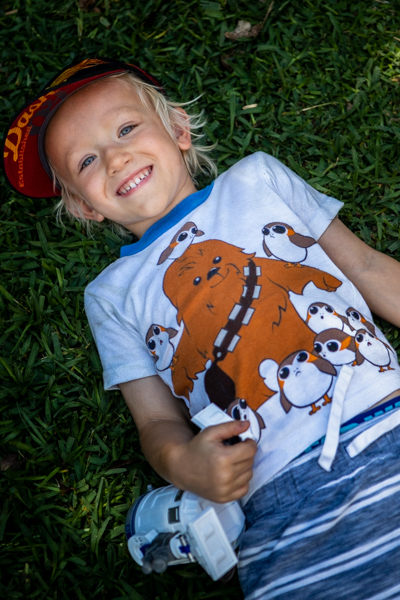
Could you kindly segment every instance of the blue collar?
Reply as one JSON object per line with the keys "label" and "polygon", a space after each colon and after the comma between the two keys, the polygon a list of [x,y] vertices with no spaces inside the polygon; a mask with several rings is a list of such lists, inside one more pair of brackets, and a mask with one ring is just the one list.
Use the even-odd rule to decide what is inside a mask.
{"label": "blue collar", "polygon": [[212,183],[205,188],[190,195],[181,201],[173,210],[151,226],[137,242],[127,245],[121,247],[120,254],[121,258],[139,253],[150,245],[164,233],[176,224],[190,212],[206,201],[212,191],[214,183]]}

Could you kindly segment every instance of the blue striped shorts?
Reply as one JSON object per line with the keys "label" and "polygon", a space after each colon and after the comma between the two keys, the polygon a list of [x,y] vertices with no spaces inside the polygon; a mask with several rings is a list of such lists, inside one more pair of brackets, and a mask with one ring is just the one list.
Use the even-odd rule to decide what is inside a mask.
{"label": "blue striped shorts", "polygon": [[322,448],[317,448],[299,457],[253,495],[244,508],[248,526],[242,539],[239,557],[239,576],[246,600],[268,600],[274,598],[281,600],[400,600],[400,426],[382,436],[354,458],[349,457],[345,447],[360,432],[369,426],[365,423],[341,435],[339,447],[331,471],[326,472],[317,463]]}

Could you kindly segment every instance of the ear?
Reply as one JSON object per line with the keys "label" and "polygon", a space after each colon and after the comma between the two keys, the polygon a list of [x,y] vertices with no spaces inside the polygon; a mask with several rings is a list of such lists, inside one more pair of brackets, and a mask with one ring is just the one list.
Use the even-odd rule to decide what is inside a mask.
{"label": "ear", "polygon": [[[187,127],[176,127],[176,136],[178,147],[182,150],[187,150],[192,146],[190,130],[189,126]],[[186,112],[180,106],[175,109],[182,113],[188,122],[188,116]]]}
{"label": "ear", "polygon": [[92,220],[97,222],[101,222],[106,218],[95,210],[84,200],[75,196],[74,198],[75,203],[79,205],[81,211],[78,211],[74,205],[70,206],[69,209],[72,214],[77,217],[81,217],[83,215],[84,218],[88,220]]}

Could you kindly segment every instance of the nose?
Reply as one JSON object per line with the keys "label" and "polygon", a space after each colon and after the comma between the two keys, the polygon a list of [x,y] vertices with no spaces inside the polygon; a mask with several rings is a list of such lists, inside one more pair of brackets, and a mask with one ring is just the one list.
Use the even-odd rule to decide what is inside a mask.
{"label": "nose", "polygon": [[106,150],[106,165],[107,173],[110,177],[123,170],[128,163],[132,160],[132,156],[126,149],[122,148],[115,147],[111,147]]}

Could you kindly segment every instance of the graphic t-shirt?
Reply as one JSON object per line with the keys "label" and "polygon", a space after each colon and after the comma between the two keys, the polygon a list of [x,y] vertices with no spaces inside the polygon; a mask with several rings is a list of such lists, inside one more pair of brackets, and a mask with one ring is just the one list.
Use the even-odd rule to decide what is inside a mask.
{"label": "graphic t-shirt", "polygon": [[158,374],[176,396],[184,399],[192,416],[212,402],[236,418],[243,410],[258,435],[258,451],[249,495],[308,447],[325,434],[336,381],[344,365],[349,365],[354,371],[345,397],[342,422],[365,410],[400,387],[400,371],[395,352],[372,320],[371,313],[359,292],[327,256],[317,242],[343,204],[315,190],[275,158],[260,152],[242,160],[216,179],[213,185],[186,198],[165,217],[153,225],[137,243],[122,248],[121,258],[106,269],[87,287],[85,297],[86,310],[103,365],[105,389],[114,389],[119,383]]}

